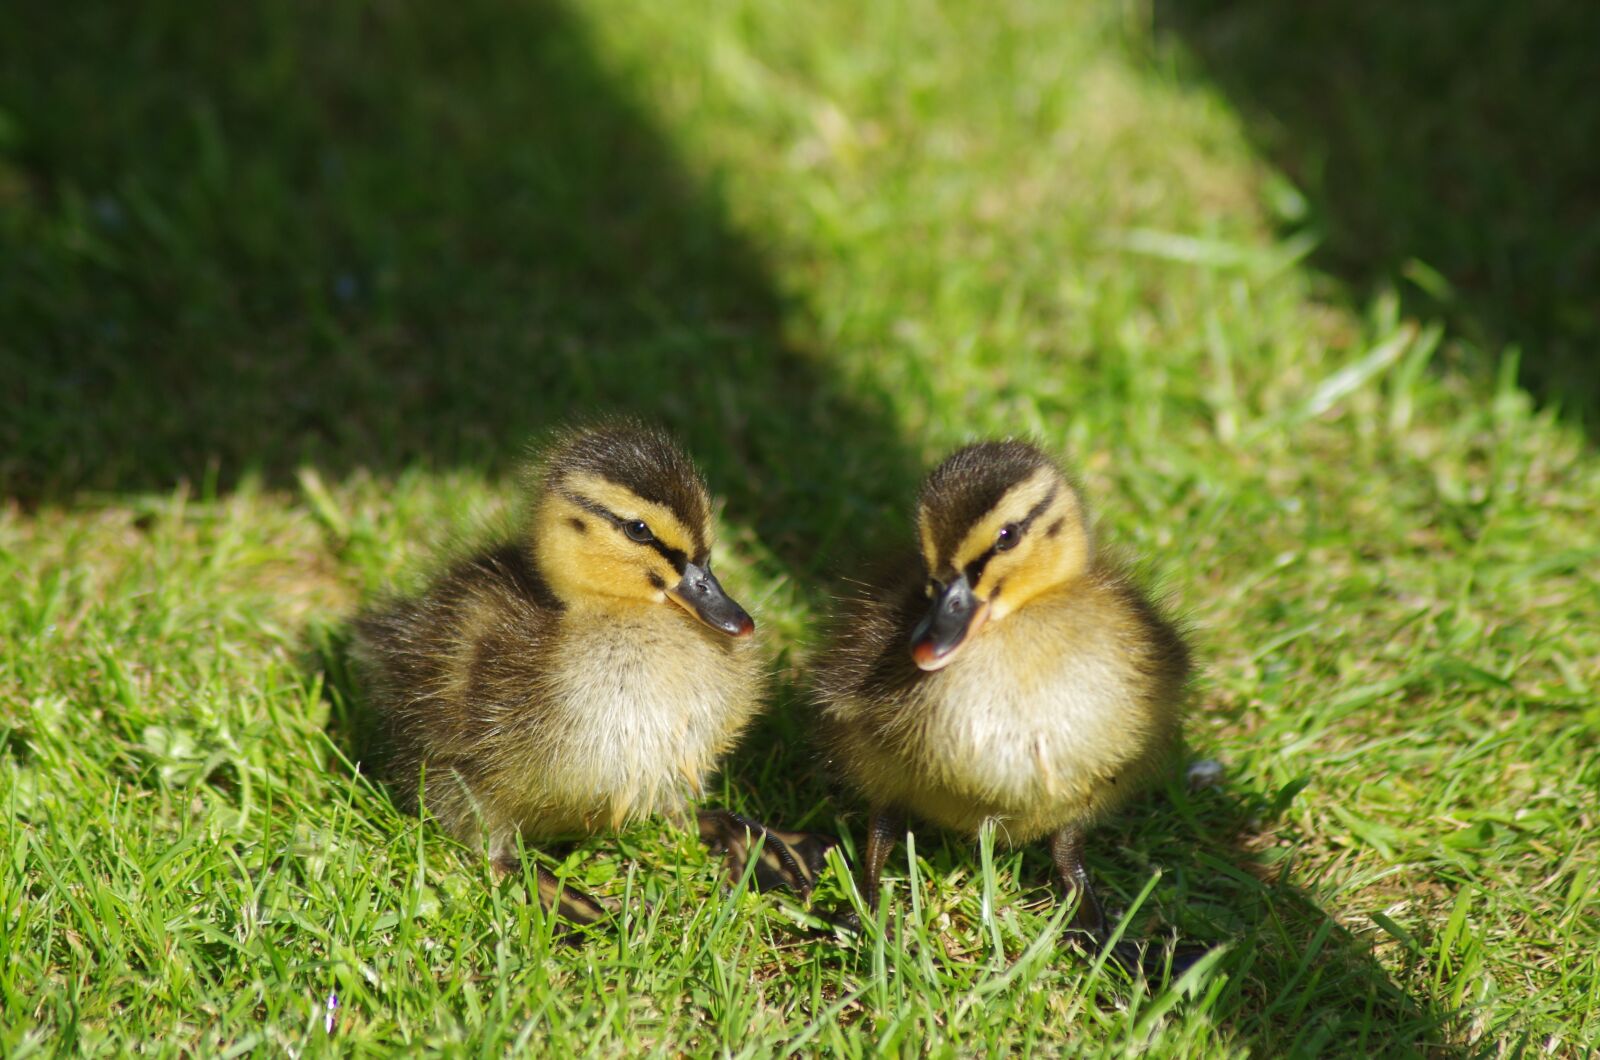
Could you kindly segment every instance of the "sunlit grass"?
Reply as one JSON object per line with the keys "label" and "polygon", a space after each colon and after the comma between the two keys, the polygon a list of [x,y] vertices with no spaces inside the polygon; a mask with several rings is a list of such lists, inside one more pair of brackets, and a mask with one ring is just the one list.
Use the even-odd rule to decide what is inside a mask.
{"label": "sunlit grass", "polygon": [[[54,62],[1,46],[0,230],[0,364],[10,365],[0,472],[17,499],[0,510],[0,886],[2,1051],[385,1052],[404,1045],[483,1054],[1079,1053],[1201,1056],[1579,1050],[1600,1036],[1600,874],[1595,822],[1600,716],[1600,464],[1581,432],[1530,402],[1509,355],[1465,345],[1383,292],[1354,299],[1312,265],[1295,188],[1259,158],[1230,102],[1123,6],[882,4],[628,3],[538,21],[486,4],[381,7],[322,20],[247,12],[217,40],[185,37],[177,4],[118,60],[150,78],[103,102],[122,123],[83,124],[95,68],[71,65],[53,96],[24,76]],[[772,710],[710,796],[789,826],[859,834],[861,808],[827,786],[810,745],[804,669],[828,598],[865,550],[905,535],[916,473],[973,436],[1030,431],[1078,467],[1103,532],[1185,616],[1200,655],[1190,753],[1225,763],[1223,786],[1190,793],[1176,779],[1098,831],[1090,863],[1131,934],[1199,938],[1223,948],[1176,985],[1142,984],[1061,945],[1045,857],[920,831],[889,865],[891,900],[848,947],[812,938],[794,900],[731,889],[695,841],[652,824],[548,854],[553,866],[629,905],[616,929],[567,946],[515,879],[496,884],[478,859],[405,816],[353,768],[358,693],[342,656],[347,618],[375,591],[424,579],[435,558],[515,522],[515,466],[526,438],[575,409],[630,407],[683,433],[723,499],[723,580],[759,617],[774,661]],[[850,879],[833,873],[818,901],[852,902]],[[150,75],[165,47],[181,57],[172,84]],[[184,99],[185,123],[136,133]]]}

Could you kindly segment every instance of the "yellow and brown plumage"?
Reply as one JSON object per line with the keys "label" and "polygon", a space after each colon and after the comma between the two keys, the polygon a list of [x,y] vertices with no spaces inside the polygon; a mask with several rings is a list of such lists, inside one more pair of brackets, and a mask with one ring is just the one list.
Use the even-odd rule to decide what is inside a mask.
{"label": "yellow and brown plumage", "polygon": [[[371,611],[357,621],[357,649],[389,746],[387,774],[399,797],[423,808],[459,840],[484,843],[499,866],[513,866],[518,836],[533,842],[586,835],[656,813],[683,821],[688,803],[755,715],[761,703],[763,665],[749,615],[722,590],[711,569],[711,498],[697,470],[665,433],[643,425],[622,421],[567,433],[549,448],[536,468],[533,511],[523,536],[455,564],[424,593]],[[540,870],[541,894],[572,920],[590,920],[600,914],[593,901],[571,892],[558,896],[554,880]],[[725,814],[716,823],[745,823]]]}
{"label": "yellow and brown plumage", "polygon": [[906,815],[970,835],[992,819],[1002,840],[1020,844],[1048,836],[1064,884],[1081,895],[1077,927],[1103,938],[1106,926],[1081,862],[1084,831],[1158,772],[1176,747],[1190,658],[1181,636],[1128,579],[1096,549],[1080,491],[1050,458],[1027,442],[1007,441],[972,445],[951,455],[925,480],[917,505],[919,555],[845,608],[816,675],[824,741],[833,767],[872,809],[863,877],[865,898],[877,901],[879,874]]}

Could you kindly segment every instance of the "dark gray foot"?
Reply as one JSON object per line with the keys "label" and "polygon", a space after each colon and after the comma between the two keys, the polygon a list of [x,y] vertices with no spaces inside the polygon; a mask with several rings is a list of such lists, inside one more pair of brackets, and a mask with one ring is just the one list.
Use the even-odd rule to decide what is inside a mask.
{"label": "dark gray foot", "polygon": [[[535,865],[538,899],[545,910],[553,912],[569,924],[581,927],[592,925],[613,916],[621,910],[621,903],[613,899],[594,896],[563,883],[544,867]],[[521,860],[514,854],[498,855],[492,862],[495,870],[501,877],[522,872]]]}
{"label": "dark gray foot", "polygon": [[838,842],[835,838],[815,833],[794,832],[773,828],[729,810],[700,810],[697,819],[700,838],[711,849],[725,854],[730,875],[736,879],[743,875],[755,854],[753,881],[758,891],[764,892],[785,887],[804,898],[808,898],[824,865],[827,851]]}

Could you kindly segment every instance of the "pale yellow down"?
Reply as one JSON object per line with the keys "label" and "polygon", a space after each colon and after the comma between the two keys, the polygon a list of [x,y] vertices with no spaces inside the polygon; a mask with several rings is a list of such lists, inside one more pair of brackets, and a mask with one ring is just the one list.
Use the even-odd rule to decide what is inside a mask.
{"label": "pale yellow down", "polygon": [[834,742],[841,765],[873,806],[901,807],[946,828],[975,833],[985,820],[995,819],[1003,841],[1025,843],[1069,824],[1093,821],[1138,787],[1152,767],[1152,752],[1169,744],[1178,732],[1174,704],[1151,702],[1152,683],[1139,631],[1117,586],[1091,577],[1037,592],[1003,622],[991,622],[964,647],[957,663],[922,677],[914,689],[890,705],[854,697],[836,705],[833,717],[847,735]]}
{"label": "pale yellow down", "polygon": [[1002,840],[1025,842],[1070,826],[1090,824],[1148,780],[1177,742],[1187,661],[1180,640],[1121,573],[1097,559],[1079,493],[1055,468],[1043,466],[1018,482],[964,532],[950,555],[937,554],[933,512],[918,510],[918,533],[924,570],[952,576],[990,550],[1004,525],[1023,523],[1045,499],[1012,549],[992,554],[972,588],[986,619],[956,650],[949,666],[919,673],[907,659],[906,606],[921,607],[927,594],[896,597],[891,587],[859,603],[817,676],[825,739],[835,766],[875,809],[897,809],[958,831],[975,832],[986,819],[997,822]]}
{"label": "pale yellow down", "polygon": [[521,539],[458,563],[421,596],[397,602],[362,619],[357,650],[368,666],[378,707],[397,747],[389,770],[404,801],[422,785],[422,802],[447,830],[463,840],[483,840],[495,859],[514,852],[518,834],[530,841],[584,835],[656,813],[683,820],[693,797],[762,706],[763,657],[752,636],[733,638],[706,625],[667,595],[682,575],[653,545],[630,540],[615,523],[574,500],[603,507],[623,522],[641,518],[663,545],[693,557],[711,544],[710,526],[689,527],[672,511],[596,474],[570,474],[534,497],[532,520]]}

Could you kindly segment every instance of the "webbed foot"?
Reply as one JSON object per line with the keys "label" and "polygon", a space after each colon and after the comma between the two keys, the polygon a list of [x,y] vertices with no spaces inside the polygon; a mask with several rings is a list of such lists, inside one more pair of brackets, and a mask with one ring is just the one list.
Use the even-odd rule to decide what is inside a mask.
{"label": "webbed foot", "polygon": [[793,832],[769,827],[729,809],[700,810],[697,820],[700,838],[711,850],[725,853],[731,876],[741,877],[750,864],[752,852],[756,854],[753,878],[756,889],[762,893],[785,886],[804,899],[809,898],[825,862],[827,851],[838,843],[835,838],[817,833]]}
{"label": "webbed foot", "polygon": [[[554,913],[569,924],[579,927],[588,927],[621,912],[622,904],[614,899],[591,895],[562,881],[542,866],[535,865],[538,900],[545,910]],[[499,877],[521,873],[523,862],[514,854],[503,854],[494,858],[492,864]]]}

